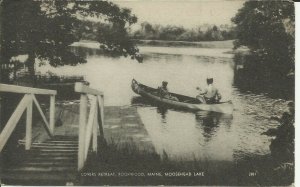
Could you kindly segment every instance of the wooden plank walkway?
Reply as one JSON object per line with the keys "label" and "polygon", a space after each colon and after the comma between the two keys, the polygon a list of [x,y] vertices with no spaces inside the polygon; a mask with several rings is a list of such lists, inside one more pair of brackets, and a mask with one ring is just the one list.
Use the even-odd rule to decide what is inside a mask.
{"label": "wooden plank walkway", "polygon": [[[2,182],[3,184],[26,185],[65,185],[69,183],[76,184],[77,176],[77,162],[78,140],[77,138],[64,136],[56,136],[42,143],[33,143],[32,147],[29,151],[25,151],[23,155],[16,160],[14,164],[8,166],[3,169],[1,174]],[[25,141],[19,141],[20,149],[24,149],[24,145]]]}
{"label": "wooden plank walkway", "polygon": [[[24,140],[19,141],[21,151],[16,154],[20,154],[15,161],[15,163],[3,168],[1,175],[2,184],[17,185],[64,185],[69,184],[80,185],[79,174],[77,170],[78,156],[78,137],[79,105],[78,101],[73,101],[69,102],[56,104],[56,123],[58,119],[62,123],[54,129],[54,136],[51,140],[42,126],[42,121],[36,123],[33,127],[33,142],[30,150],[26,151],[24,149]],[[108,144],[113,140],[121,144],[125,143],[134,144],[138,146],[140,150],[154,150],[154,148],[147,132],[139,116],[135,107],[128,106],[124,107],[105,107],[105,116],[104,135]]]}
{"label": "wooden plank walkway", "polygon": [[[144,149],[149,151],[154,149],[152,142],[144,125],[137,111],[137,108],[132,106],[106,106],[104,109],[104,137],[109,144],[113,139],[117,143],[133,143],[138,146],[140,150]],[[79,101],[71,101],[57,104],[56,109],[56,121],[59,118],[61,125],[55,128],[54,134],[57,136],[71,136],[76,137],[78,136],[79,116]],[[43,142],[49,138],[42,126],[42,124],[39,124],[34,127],[33,133],[33,138],[35,142]]]}
{"label": "wooden plank walkway", "polygon": [[[4,149],[18,124],[25,126],[25,141],[20,141],[18,147],[23,149],[8,150],[18,144],[16,142],[6,147],[8,151],[6,152],[5,157],[6,163],[1,162],[0,173],[0,185],[4,184],[37,185],[70,185],[68,182],[72,181],[71,184],[75,184],[76,175],[83,167],[89,155],[89,148],[92,147],[92,152],[97,153],[98,143],[98,134],[103,136],[104,98],[103,93],[90,87],[78,81],[75,85],[75,92],[80,93],[80,108],[79,114],[71,115],[67,115],[67,119],[73,119],[79,115],[79,127],[77,133],[70,133],[74,136],[55,136],[54,129],[55,126],[62,126],[61,115],[56,115],[55,105],[58,104],[55,100],[56,90],[41,89],[7,84],[0,84],[0,92],[7,92],[23,94],[24,95],[14,111],[11,115],[0,134],[0,153]],[[45,139],[41,141],[33,141],[37,137],[32,138],[37,126],[40,126],[43,125],[44,131],[50,139]],[[37,99],[36,95],[48,95],[50,99],[49,109],[44,102],[42,107]],[[33,119],[33,103],[42,117],[43,123],[36,123],[36,118]],[[87,115],[88,101],[90,96],[90,109],[88,117]],[[20,120],[24,112],[26,111],[26,120]],[[37,130],[41,137],[45,137],[41,131]],[[49,115],[45,115],[43,109],[47,111]],[[61,111],[66,110],[62,106]],[[61,160],[62,158],[63,162],[56,162]],[[21,123],[25,121],[25,125]],[[63,127],[67,128],[67,124]]]}

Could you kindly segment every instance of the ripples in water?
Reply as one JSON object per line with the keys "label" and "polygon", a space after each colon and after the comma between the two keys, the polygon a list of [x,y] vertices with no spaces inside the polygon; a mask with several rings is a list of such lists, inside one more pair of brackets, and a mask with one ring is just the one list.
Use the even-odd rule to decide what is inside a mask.
{"label": "ripples in water", "polygon": [[[79,65],[75,67],[66,66],[54,69],[48,66],[39,67],[38,71],[45,72],[50,71],[59,75],[83,75],[90,82],[90,86],[103,91],[105,95],[105,106],[122,106],[131,104],[138,107],[138,111],[157,152],[161,154],[165,153],[174,158],[182,157],[189,159],[232,160],[241,158],[245,156],[254,154],[261,155],[269,153],[269,137],[260,134],[268,129],[277,127],[278,123],[268,118],[273,115],[281,115],[286,109],[286,101],[278,99],[271,99],[266,93],[256,93],[241,91],[233,85],[234,72],[233,67],[233,61],[230,55],[224,54],[225,49],[208,49],[190,48],[186,49],[170,48],[154,48],[148,47],[141,51],[145,57],[143,63],[137,63],[127,58],[114,58],[105,56],[90,49],[87,59],[88,63]],[[172,92],[195,97],[197,93],[196,86],[202,87],[206,86],[205,79],[209,76],[213,76],[216,84],[222,94],[224,100],[232,100],[235,108],[231,118],[220,114],[203,112],[195,113],[158,108],[142,98],[135,95],[130,88],[132,78],[152,87],[158,87],[164,79],[169,82],[169,88]]]}

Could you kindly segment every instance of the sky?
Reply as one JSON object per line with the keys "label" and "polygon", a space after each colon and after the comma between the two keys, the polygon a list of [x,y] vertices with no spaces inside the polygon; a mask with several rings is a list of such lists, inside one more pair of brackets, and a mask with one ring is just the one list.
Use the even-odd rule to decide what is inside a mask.
{"label": "sky", "polygon": [[131,9],[133,14],[135,14],[138,18],[138,23],[141,23],[145,21],[154,24],[183,26],[187,28],[193,28],[205,23],[218,25],[225,24],[231,24],[231,19],[243,5],[246,0],[179,0],[116,0],[111,1],[115,3],[121,7],[125,7]]}

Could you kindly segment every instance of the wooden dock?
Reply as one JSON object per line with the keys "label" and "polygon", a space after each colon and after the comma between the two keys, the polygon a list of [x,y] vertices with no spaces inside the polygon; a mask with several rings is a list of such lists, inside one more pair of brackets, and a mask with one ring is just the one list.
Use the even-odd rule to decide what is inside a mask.
{"label": "wooden dock", "polygon": [[[74,90],[80,94],[80,101],[78,115],[78,129],[76,135],[70,136],[57,136],[55,127],[60,116],[57,116],[55,97],[57,92],[53,90],[42,89],[5,84],[0,84],[0,92],[13,93],[23,95],[23,97],[17,106],[5,125],[1,124],[3,128],[0,134],[0,153],[13,158],[13,162],[5,163],[1,163],[1,184],[18,185],[70,185],[76,183],[77,174],[83,168],[90,153],[97,153],[98,145],[98,136],[103,136],[104,112],[104,96],[102,92],[90,88],[82,83],[76,83]],[[8,154],[5,152],[7,148],[7,143],[16,128],[18,123],[25,126],[25,136],[24,140],[19,141],[19,148]],[[42,119],[42,123],[39,125],[43,127],[43,132],[48,138],[41,142],[34,142],[34,136],[36,132],[35,126],[39,124],[33,124],[33,106],[35,106]],[[38,102],[36,95],[41,95],[50,96],[50,102],[48,106]],[[26,117],[25,124],[20,120],[24,112]]]}
{"label": "wooden dock", "polygon": [[[16,158],[14,164],[4,167],[1,174],[2,184],[25,185],[55,185],[78,184],[77,179],[78,172],[77,167],[78,138],[59,136],[54,136],[53,138],[46,141],[42,143],[33,143],[30,150],[22,152],[19,152],[20,156]],[[25,141],[19,141],[20,146],[20,150],[24,149]]]}
{"label": "wooden dock", "polygon": [[[141,149],[154,150],[152,143],[140,118],[135,107],[130,106],[116,107],[107,107],[100,109],[104,105],[99,105],[93,100],[85,104],[84,108],[87,112],[82,116],[82,101],[70,101],[60,102],[56,101],[54,105],[52,98],[51,105],[52,109],[47,110],[48,106],[40,105],[40,112],[46,111],[41,120],[30,126],[31,120],[26,119],[26,127],[30,127],[26,131],[26,135],[24,139],[18,141],[18,150],[12,155],[8,155],[13,157],[13,163],[3,163],[0,175],[1,179],[0,184],[17,185],[80,185],[80,172],[86,160],[90,154],[97,153],[97,143],[94,138],[97,136],[96,140],[106,139],[108,144],[112,140],[122,141],[120,143],[133,143]],[[44,130],[49,127],[43,123],[50,121],[46,116],[53,117],[51,120],[52,129]],[[99,120],[92,120],[91,116],[95,116],[98,114]],[[26,116],[30,118],[30,111],[27,106],[23,106],[29,111]],[[85,137],[81,137],[84,141],[80,139],[80,131]],[[99,122],[100,126],[95,122]],[[87,143],[91,143],[90,147]],[[95,110],[98,105],[99,107]]]}

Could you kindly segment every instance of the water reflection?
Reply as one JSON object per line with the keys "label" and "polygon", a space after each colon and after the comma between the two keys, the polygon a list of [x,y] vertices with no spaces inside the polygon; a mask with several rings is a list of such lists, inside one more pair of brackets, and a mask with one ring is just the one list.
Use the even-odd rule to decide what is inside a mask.
{"label": "water reflection", "polygon": [[167,117],[168,109],[166,107],[160,106],[158,107],[157,108],[157,114],[158,112],[161,116],[161,122],[163,123],[167,123]]}
{"label": "water reflection", "polygon": [[[233,148],[235,146],[230,144],[235,141],[228,140],[227,135],[231,133],[230,128],[230,124],[233,116],[228,116],[216,113],[208,112],[201,112],[195,113],[180,111],[158,107],[138,107],[138,111],[141,117],[155,147],[157,152],[162,156],[167,152],[169,159],[183,159],[188,160],[199,159],[222,160],[233,160]],[[222,150],[222,154],[220,152],[215,150]]]}
{"label": "water reflection", "polygon": [[[225,115],[220,113],[204,111],[194,112],[188,112],[180,110],[169,109],[167,108],[152,102],[142,97],[133,97],[131,101],[133,106],[138,106],[138,111],[141,117],[155,147],[157,152],[163,157],[167,154],[169,159],[183,159],[187,160],[200,159],[227,160],[233,160],[233,145],[229,145],[232,141],[225,140],[228,134],[232,133],[230,130],[230,125],[234,116],[230,115]],[[223,150],[221,154],[217,150]]]}
{"label": "water reflection", "polygon": [[[233,116],[231,115],[214,112],[208,111],[198,111],[192,113],[196,115],[195,116],[196,124],[204,131],[203,136],[209,139],[213,134],[216,130],[220,123],[220,120],[227,120],[226,125],[227,123],[227,127],[230,127],[230,123],[233,118]],[[139,96],[137,97],[132,97],[131,101],[131,105],[138,106],[152,106],[156,107],[156,110],[158,114],[160,114],[162,123],[167,123],[168,110],[171,110],[165,106],[158,103],[153,102],[150,100],[146,98]],[[170,109],[173,111],[184,112],[184,113],[187,111],[175,109]]]}
{"label": "water reflection", "polygon": [[220,124],[221,120],[226,121],[225,125],[228,127],[230,127],[230,123],[233,117],[232,115],[227,115],[220,113],[205,111],[199,111],[195,114],[196,124],[202,129],[203,135],[204,138],[205,136],[205,140],[206,142],[210,141],[217,131]]}
{"label": "water reflection", "polygon": [[[103,91],[105,95],[105,106],[116,106],[133,105],[137,107],[139,114],[157,152],[161,154],[168,154],[169,158],[176,157],[183,157],[188,159],[229,160],[237,159],[250,154],[259,154],[263,155],[269,153],[269,138],[260,134],[270,128],[274,128],[279,125],[269,120],[268,116],[281,113],[286,105],[285,101],[273,99],[265,94],[257,94],[249,92],[241,92],[239,88],[233,87],[233,64],[232,55],[224,54],[225,50],[190,48],[186,49],[172,48],[145,47],[140,49],[144,56],[144,63],[138,63],[124,57],[114,58],[103,55],[99,50],[78,48],[77,53],[86,53],[88,63],[75,66],[65,66],[58,68],[46,66],[37,67],[38,71],[45,72],[50,71],[59,75],[83,75],[90,82],[90,86]],[[159,86],[162,80],[169,81],[169,91],[194,97],[198,94],[195,88],[199,86],[204,88],[206,76],[213,76],[215,80],[215,86],[219,88],[224,100],[232,100],[235,108],[233,116],[225,116],[221,114],[205,112],[193,113],[162,108],[141,97],[132,92],[130,85],[133,77],[147,86],[155,87]]]}
{"label": "water reflection", "polygon": [[147,99],[140,96],[133,96],[131,99],[131,103],[129,103],[133,106],[150,106],[154,104],[152,103],[151,102],[151,101]]}

